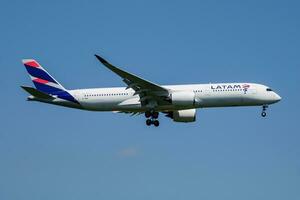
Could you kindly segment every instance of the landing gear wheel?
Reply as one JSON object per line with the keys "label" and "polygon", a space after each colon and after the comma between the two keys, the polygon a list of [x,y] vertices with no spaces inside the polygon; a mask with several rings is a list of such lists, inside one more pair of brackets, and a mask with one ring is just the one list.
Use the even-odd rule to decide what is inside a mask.
{"label": "landing gear wheel", "polygon": [[262,112],[261,115],[262,117],[266,117],[267,113],[266,115],[266,112]]}
{"label": "landing gear wheel", "polygon": [[268,107],[268,105],[263,105],[262,110],[261,116],[264,117],[266,117],[267,116],[266,111]]}
{"label": "landing gear wheel", "polygon": [[152,117],[151,116],[151,112],[150,111],[146,111],[145,113],[145,117],[148,118]]}
{"label": "landing gear wheel", "polygon": [[153,112],[152,114],[152,118],[155,119],[157,119],[159,115],[159,113],[157,112]]}
{"label": "landing gear wheel", "polygon": [[152,124],[156,127],[160,126],[159,125],[159,121],[157,120],[159,116],[159,112],[157,112],[153,110],[149,110],[145,112],[145,117],[147,118],[146,123],[147,126],[151,126]]}
{"label": "landing gear wheel", "polygon": [[158,120],[154,120],[153,123],[155,127],[158,127],[159,125],[159,121]]}
{"label": "landing gear wheel", "polygon": [[151,119],[147,119],[146,121],[146,125],[149,126],[152,124],[152,120]]}

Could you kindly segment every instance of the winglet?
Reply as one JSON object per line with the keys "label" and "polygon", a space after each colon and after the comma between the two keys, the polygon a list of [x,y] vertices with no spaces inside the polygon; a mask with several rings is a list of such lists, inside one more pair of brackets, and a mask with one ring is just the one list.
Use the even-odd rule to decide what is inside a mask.
{"label": "winglet", "polygon": [[109,64],[106,60],[99,56],[100,55],[95,54],[95,56],[101,63],[105,65],[105,64]]}

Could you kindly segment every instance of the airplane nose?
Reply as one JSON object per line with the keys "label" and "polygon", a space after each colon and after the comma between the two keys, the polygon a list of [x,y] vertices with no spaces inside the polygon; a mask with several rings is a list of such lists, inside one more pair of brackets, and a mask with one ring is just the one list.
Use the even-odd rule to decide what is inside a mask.
{"label": "airplane nose", "polygon": [[279,95],[275,93],[275,101],[278,102],[282,99]]}

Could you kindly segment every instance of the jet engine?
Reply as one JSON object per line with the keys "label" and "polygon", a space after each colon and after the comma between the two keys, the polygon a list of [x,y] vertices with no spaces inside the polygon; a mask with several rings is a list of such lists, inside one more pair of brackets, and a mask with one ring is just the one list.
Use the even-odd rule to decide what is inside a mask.
{"label": "jet engine", "polygon": [[185,110],[180,110],[168,112],[169,113],[165,116],[172,118],[170,119],[173,119],[173,121],[178,122],[195,122],[196,120],[196,109],[187,109]]}

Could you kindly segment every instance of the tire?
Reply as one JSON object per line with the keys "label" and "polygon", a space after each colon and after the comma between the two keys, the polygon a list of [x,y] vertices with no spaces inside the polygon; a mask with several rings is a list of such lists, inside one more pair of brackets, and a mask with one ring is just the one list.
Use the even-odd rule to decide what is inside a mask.
{"label": "tire", "polygon": [[151,119],[147,119],[146,121],[146,125],[149,126],[152,124],[152,120]]}
{"label": "tire", "polygon": [[150,111],[146,111],[145,113],[145,117],[148,118],[152,117],[151,116],[151,112]]}
{"label": "tire", "polygon": [[158,118],[159,114],[158,112],[153,112],[152,115],[153,118],[156,119]]}
{"label": "tire", "polygon": [[156,119],[153,123],[155,127],[158,127],[159,125],[159,121],[157,120]]}
{"label": "tire", "polygon": [[262,112],[261,115],[262,117],[266,117],[267,113],[266,115],[266,112]]}

